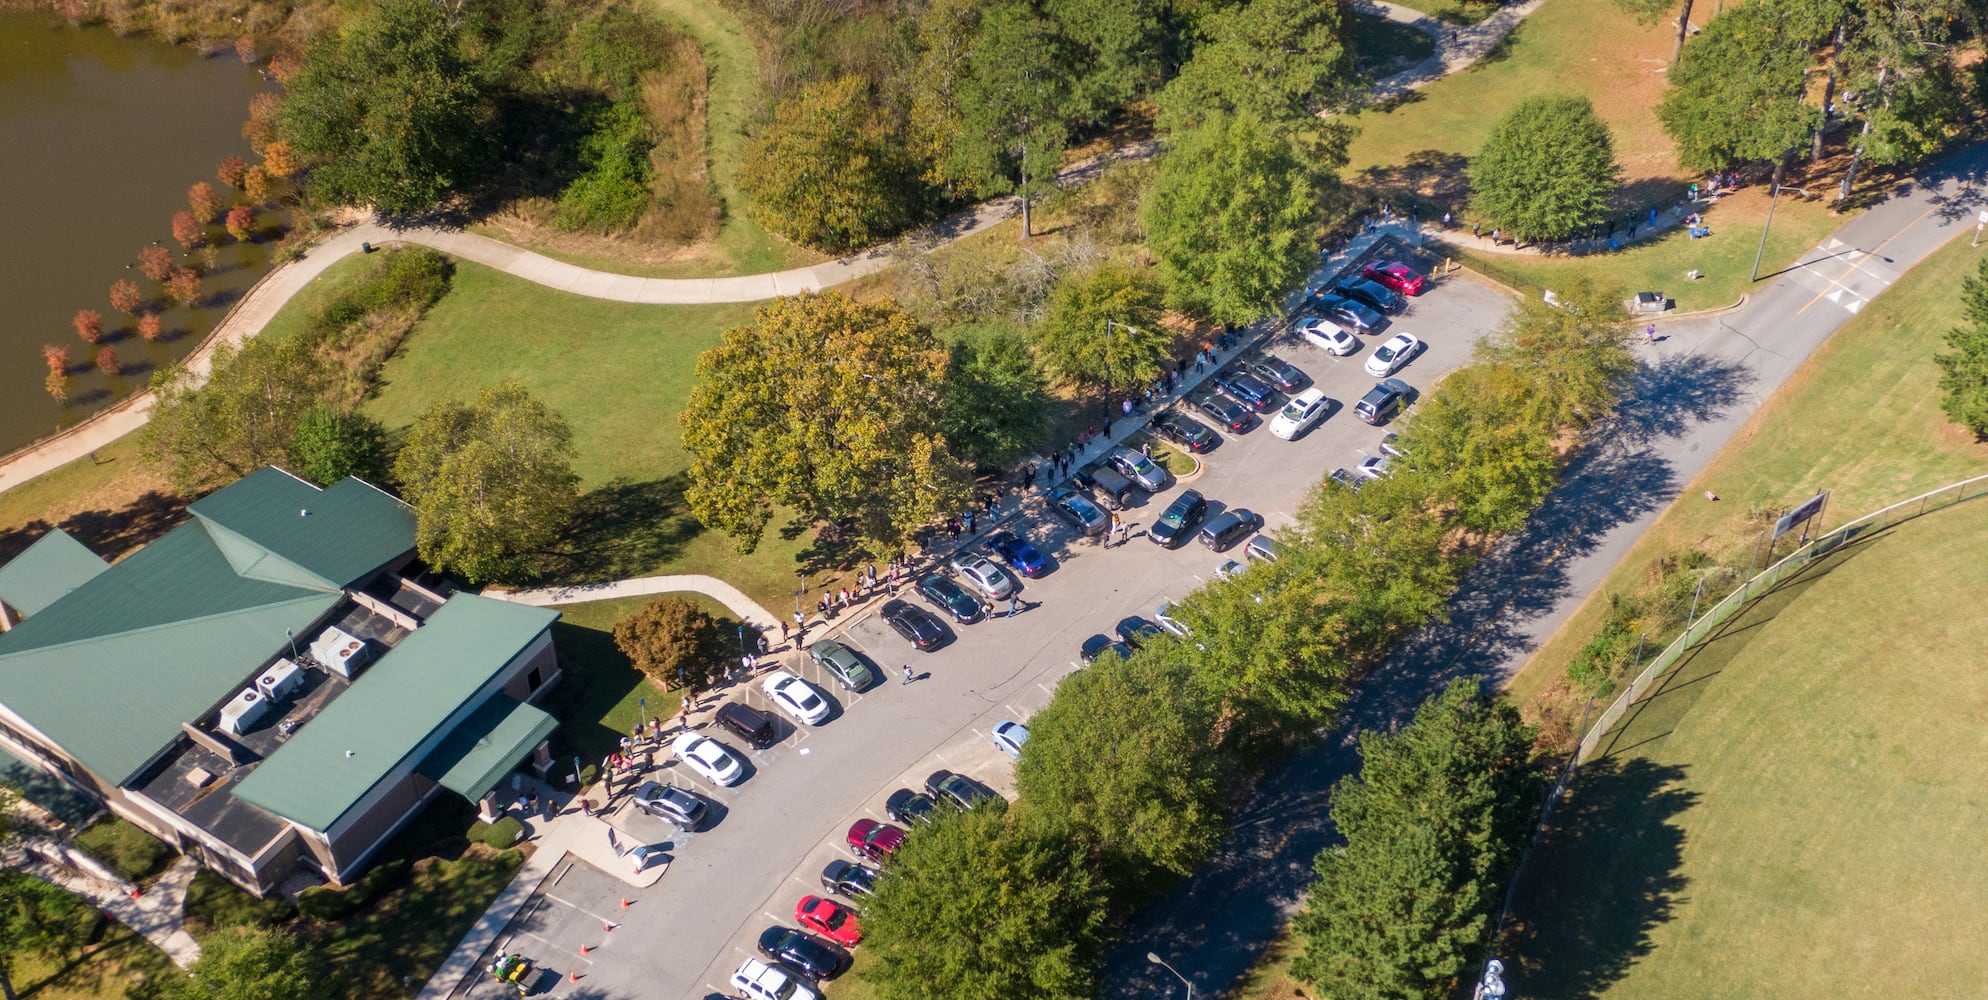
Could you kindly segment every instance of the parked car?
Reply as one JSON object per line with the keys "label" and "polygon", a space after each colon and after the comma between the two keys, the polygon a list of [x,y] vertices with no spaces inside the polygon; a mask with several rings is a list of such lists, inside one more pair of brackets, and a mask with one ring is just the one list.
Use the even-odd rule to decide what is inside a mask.
{"label": "parked car", "polygon": [[1095,465],[1077,468],[1072,474],[1072,480],[1101,505],[1110,510],[1121,510],[1130,505],[1138,492],[1135,483],[1107,465]]}
{"label": "parked car", "polygon": [[718,786],[729,786],[742,779],[744,772],[742,763],[723,745],[707,737],[687,732],[678,736],[673,743],[673,753],[692,770]]}
{"label": "parked car", "polygon": [[1207,507],[1206,501],[1197,490],[1185,490],[1174,499],[1155,522],[1148,529],[1148,537],[1155,543],[1169,549],[1178,548],[1193,532],[1205,515]]}
{"label": "parked car", "polygon": [[1391,460],[1385,456],[1370,456],[1362,460],[1357,467],[1353,470],[1355,474],[1368,479],[1379,479],[1388,474]]}
{"label": "parked car", "polygon": [[819,640],[808,648],[809,655],[815,664],[849,691],[862,691],[875,681],[875,675],[863,661],[849,648],[833,640]]}
{"label": "parked car", "polygon": [[1203,392],[1192,398],[1192,405],[1230,431],[1239,433],[1247,429],[1252,421],[1253,410],[1247,406],[1209,392]]}
{"label": "parked car", "polygon": [[814,988],[803,982],[790,970],[748,957],[731,976],[730,984],[749,1000],[820,1000],[820,994]]}
{"label": "parked car", "polygon": [[993,744],[1013,759],[1019,760],[1022,748],[1029,738],[1029,732],[1026,726],[1011,720],[1004,720],[993,728],[990,735]]}
{"label": "parked car", "polygon": [[902,600],[890,600],[880,610],[880,614],[889,625],[916,648],[927,651],[936,648],[945,641],[947,634],[943,625],[930,612]]}
{"label": "parked car", "polygon": [[1213,430],[1185,415],[1173,410],[1166,410],[1155,417],[1150,425],[1154,431],[1167,440],[1191,453],[1203,453],[1219,442],[1219,435]]}
{"label": "parked car", "polygon": [[1224,551],[1263,525],[1263,517],[1243,508],[1231,508],[1216,517],[1203,526],[1198,536],[1203,545],[1217,552]]}
{"label": "parked car", "polygon": [[1355,413],[1358,418],[1371,425],[1384,424],[1399,412],[1412,392],[1412,388],[1399,379],[1388,378],[1379,383],[1355,405]]}
{"label": "parked car", "polygon": [[1218,580],[1226,580],[1239,575],[1245,570],[1245,566],[1241,563],[1234,560],[1225,560],[1216,567],[1215,574]]}
{"label": "parked car", "polygon": [[1359,301],[1342,296],[1329,294],[1319,298],[1312,307],[1346,329],[1363,333],[1370,333],[1385,324],[1386,320],[1379,312]]}
{"label": "parked car", "polygon": [[1246,545],[1244,551],[1246,559],[1268,562],[1275,562],[1281,555],[1281,549],[1273,539],[1266,535],[1259,533],[1251,538]]}
{"label": "parked car", "polygon": [[1333,470],[1328,476],[1329,480],[1357,492],[1366,481],[1345,468],[1341,467]]}
{"label": "parked car", "polygon": [[996,601],[1006,600],[1013,596],[1019,587],[1012,576],[986,557],[973,553],[963,553],[954,557],[949,564],[962,583],[985,599]]}
{"label": "parked car", "polygon": [[985,614],[983,603],[950,578],[934,573],[920,578],[915,585],[918,592],[960,624],[969,624],[979,621]]}
{"label": "parked car", "polygon": [[1217,375],[1212,381],[1215,388],[1232,399],[1247,406],[1254,411],[1262,412],[1275,406],[1276,392],[1266,383],[1247,372],[1231,370]]}
{"label": "parked car", "polygon": [[764,956],[816,980],[832,978],[848,966],[849,960],[848,952],[833,944],[793,928],[774,926],[763,931],[757,942],[758,951]]}
{"label": "parked car", "polygon": [[803,679],[783,670],[775,670],[765,676],[761,683],[762,690],[772,703],[796,721],[809,726],[817,726],[827,719],[832,710],[832,703]]}
{"label": "parked car", "polygon": [[1291,398],[1284,408],[1270,421],[1269,430],[1273,436],[1283,440],[1293,440],[1322,419],[1330,412],[1333,402],[1320,388],[1310,388]]}
{"label": "parked car", "polygon": [[1399,314],[1406,306],[1406,300],[1404,296],[1370,279],[1355,278],[1340,281],[1332,287],[1336,293],[1363,303],[1384,314],[1391,315]]}
{"label": "parked car", "polygon": [[800,926],[823,936],[843,947],[853,947],[859,943],[862,937],[860,925],[853,911],[844,905],[823,897],[807,895],[797,905],[794,918]]}
{"label": "parked car", "polygon": [[935,817],[936,804],[928,795],[906,788],[899,788],[886,799],[885,810],[891,821],[908,827],[913,825],[931,822]]}
{"label": "parked car", "polygon": [[924,785],[926,792],[935,802],[961,810],[969,809],[982,802],[1002,802],[1001,796],[973,779],[948,770],[940,770],[932,773],[926,780]]}
{"label": "parked car", "polygon": [[729,702],[719,707],[715,714],[715,721],[722,727],[744,739],[756,749],[767,749],[778,739],[779,731],[772,718],[765,713],[739,702]]}
{"label": "parked car", "polygon": [[1154,621],[1167,631],[1183,639],[1190,638],[1191,630],[1173,615],[1174,605],[1169,602],[1164,602],[1156,607],[1154,614]]}
{"label": "parked car", "polygon": [[1008,568],[1031,580],[1038,577],[1047,569],[1047,561],[1043,554],[1025,539],[1006,531],[994,534],[987,539],[988,549],[995,559]]}
{"label": "parked car", "polygon": [[1299,322],[1298,331],[1302,339],[1334,356],[1343,357],[1359,351],[1360,340],[1331,320],[1321,317],[1309,317]]}
{"label": "parked car", "polygon": [[839,859],[828,861],[820,876],[820,884],[825,892],[841,895],[854,901],[873,895],[879,872],[875,869],[855,862]]}
{"label": "parked car", "polygon": [[1400,262],[1376,260],[1364,265],[1361,273],[1363,278],[1372,280],[1391,290],[1406,296],[1419,296],[1428,288],[1427,279],[1408,265]]}
{"label": "parked car", "polygon": [[1159,626],[1143,617],[1134,615],[1122,619],[1116,626],[1114,631],[1120,641],[1130,648],[1137,648],[1148,640],[1162,637],[1166,634]]}
{"label": "parked car", "polygon": [[1116,653],[1121,659],[1130,659],[1131,651],[1128,647],[1109,636],[1100,633],[1087,637],[1080,646],[1080,663],[1088,665],[1108,652]]}
{"label": "parked car", "polygon": [[846,843],[850,850],[860,858],[873,862],[881,861],[887,858],[901,846],[905,835],[903,829],[865,817],[855,821],[847,831]]}
{"label": "parked car", "polygon": [[707,805],[703,799],[691,792],[654,781],[646,781],[638,789],[633,800],[634,807],[646,814],[693,831],[701,824],[707,813]]}
{"label": "parked car", "polygon": [[1263,355],[1250,363],[1248,371],[1283,392],[1288,393],[1297,391],[1309,380],[1306,374],[1288,362],[1274,355]]}
{"label": "parked car", "polygon": [[1390,376],[1403,367],[1424,348],[1424,344],[1411,334],[1401,333],[1393,336],[1370,355],[1364,366],[1368,373],[1377,377]]}
{"label": "parked car", "polygon": [[1082,535],[1087,537],[1103,534],[1110,526],[1109,516],[1095,504],[1073,490],[1065,488],[1052,492],[1049,498],[1050,510],[1076,527]]}
{"label": "parked car", "polygon": [[1383,454],[1393,457],[1405,457],[1406,453],[1401,448],[1397,434],[1390,432],[1384,436],[1378,447]]}
{"label": "parked car", "polygon": [[1107,458],[1113,468],[1149,493],[1158,492],[1166,488],[1170,480],[1168,472],[1143,453],[1124,447],[1116,447],[1107,452]]}

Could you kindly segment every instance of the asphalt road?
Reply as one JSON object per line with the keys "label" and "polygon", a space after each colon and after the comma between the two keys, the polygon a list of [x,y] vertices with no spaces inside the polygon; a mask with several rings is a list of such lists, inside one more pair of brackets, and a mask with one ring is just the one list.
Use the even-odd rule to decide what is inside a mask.
{"label": "asphalt road", "polygon": [[1230,838],[1199,874],[1154,904],[1126,927],[1102,974],[1105,998],[1132,1000],[1184,995],[1179,981],[1145,960],[1156,951],[1196,985],[1196,996],[1219,997],[1246,971],[1300,904],[1313,857],[1334,839],[1326,802],[1332,783],[1359,765],[1354,739],[1358,731],[1403,723],[1423,699],[1455,677],[1476,675],[1496,685],[1509,678],[1600,582],[1662,510],[1802,362],[1850,317],[1933,250],[1970,232],[1988,201],[1982,192],[1988,147],[1975,147],[1897,186],[1885,201],[1853,219],[1790,268],[1761,282],[1744,308],[1724,316],[1665,324],[1619,417],[1602,430],[1525,531],[1509,539],[1467,576],[1449,605],[1448,618],[1402,643],[1356,692],[1340,727],[1263,782],[1254,801],[1239,812]]}
{"label": "asphalt road", "polygon": [[[918,653],[876,617],[846,620],[837,636],[880,668],[882,683],[860,694],[846,693],[796,656],[787,661],[840,705],[821,727],[787,730],[775,747],[747,755],[751,773],[735,788],[719,789],[675,765],[658,773],[703,793],[718,806],[718,821],[693,836],[638,830],[649,842],[670,841],[673,866],[656,886],[631,899],[622,884],[580,864],[561,867],[502,938],[561,975],[553,995],[602,998],[730,996],[726,981],[767,925],[793,925],[793,908],[803,895],[819,892],[818,874],[829,859],[850,857],[841,842],[850,822],[863,815],[883,819],[882,800],[898,786],[918,788],[933,769],[954,769],[1012,795],[1012,764],[988,741],[989,728],[1006,718],[1023,720],[1048,701],[1059,678],[1076,669],[1082,639],[1195,589],[1241,548],[1217,555],[1196,543],[1169,552],[1139,536],[1111,549],[1080,540],[1033,501],[1018,524],[1054,561],[1054,570],[1024,586],[1028,609],[1018,616],[955,627],[957,639],[933,653]],[[1329,470],[1372,454],[1384,432],[1354,419],[1350,405],[1377,381],[1360,367],[1379,337],[1368,337],[1363,352],[1341,360],[1292,339],[1275,347],[1341,405],[1296,442],[1273,439],[1263,421],[1240,435],[1226,434],[1189,485],[1210,499],[1210,516],[1233,504],[1262,513],[1273,532]],[[1397,376],[1420,388],[1469,359],[1475,340],[1506,314],[1511,302],[1503,293],[1466,276],[1423,295],[1389,330],[1416,333],[1430,346]],[[1136,530],[1152,521],[1183,485],[1176,483],[1121,514]],[[754,683],[742,696],[762,708],[767,702]],[[744,755],[741,742],[707,728],[707,732]],[[914,684],[900,682],[906,663],[919,674]],[[471,995],[503,996],[485,981]]]}

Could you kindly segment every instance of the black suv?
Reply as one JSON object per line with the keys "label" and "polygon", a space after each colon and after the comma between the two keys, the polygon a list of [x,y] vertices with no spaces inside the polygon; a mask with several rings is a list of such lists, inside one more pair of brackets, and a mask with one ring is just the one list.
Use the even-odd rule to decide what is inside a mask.
{"label": "black suv", "polygon": [[1233,371],[1217,375],[1213,380],[1213,384],[1218,391],[1258,412],[1272,408],[1276,403],[1275,392],[1268,384],[1247,372]]}
{"label": "black suv", "polygon": [[820,884],[824,892],[841,895],[852,900],[859,900],[875,894],[875,883],[880,873],[875,869],[852,861],[838,859],[830,861],[821,873]]}
{"label": "black suv", "polygon": [[900,788],[892,793],[887,799],[885,807],[886,814],[892,822],[908,828],[916,824],[931,822],[935,817],[936,803],[927,795],[905,788]]}
{"label": "black suv", "polygon": [[763,931],[757,942],[760,953],[766,957],[816,980],[833,977],[849,963],[849,954],[837,946],[796,929],[774,926]]}
{"label": "black suv", "polygon": [[1341,295],[1360,302],[1382,313],[1390,315],[1400,314],[1407,302],[1403,296],[1369,279],[1355,278],[1341,281],[1332,288]]}
{"label": "black suv", "polygon": [[1170,410],[1161,413],[1151,421],[1151,428],[1164,438],[1191,453],[1205,452],[1219,442],[1219,437],[1213,430],[1185,415]]}
{"label": "black suv", "polygon": [[1130,647],[1142,646],[1146,640],[1163,638],[1168,634],[1157,625],[1144,617],[1135,615],[1122,619],[1114,629],[1121,642]]}
{"label": "black suv", "polygon": [[919,592],[961,624],[969,624],[980,620],[984,613],[982,603],[953,580],[940,574],[931,574],[920,579],[916,585]]}
{"label": "black suv", "polygon": [[968,777],[946,770],[933,772],[926,780],[925,788],[928,795],[937,802],[961,810],[969,809],[983,801],[1004,801],[997,793]]}
{"label": "black suv", "polygon": [[1201,494],[1194,490],[1186,490],[1176,497],[1159,518],[1148,530],[1148,536],[1155,543],[1170,549],[1177,548],[1187,540],[1206,515],[1207,503]]}
{"label": "black suv", "polygon": [[1083,665],[1089,665],[1108,651],[1115,653],[1122,659],[1129,659],[1132,651],[1123,643],[1115,641],[1109,636],[1100,633],[1091,636],[1084,640],[1080,647],[1080,659]]}
{"label": "black suv", "polygon": [[772,719],[764,713],[739,702],[728,702],[720,707],[715,714],[716,721],[723,727],[749,742],[754,748],[763,749],[770,747],[778,738],[778,730]]}
{"label": "black suv", "polygon": [[1263,525],[1263,519],[1258,515],[1244,508],[1232,508],[1211,520],[1202,528],[1199,537],[1202,544],[1217,552],[1227,549]]}

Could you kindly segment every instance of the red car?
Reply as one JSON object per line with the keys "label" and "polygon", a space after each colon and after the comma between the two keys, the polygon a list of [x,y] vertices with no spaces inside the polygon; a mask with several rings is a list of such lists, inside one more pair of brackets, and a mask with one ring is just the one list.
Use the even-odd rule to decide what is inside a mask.
{"label": "red car", "polygon": [[851,851],[861,858],[873,862],[880,862],[895,852],[903,842],[905,833],[902,829],[867,818],[856,820],[847,832],[846,841]]}
{"label": "red car", "polygon": [[1428,282],[1426,278],[1404,263],[1389,261],[1374,261],[1366,264],[1362,270],[1362,276],[1375,281],[1394,291],[1407,296],[1418,296],[1426,290]]}
{"label": "red car", "polygon": [[812,895],[804,897],[797,905],[794,918],[802,927],[820,934],[845,947],[853,947],[860,942],[862,935],[858,920],[852,911],[835,901]]}

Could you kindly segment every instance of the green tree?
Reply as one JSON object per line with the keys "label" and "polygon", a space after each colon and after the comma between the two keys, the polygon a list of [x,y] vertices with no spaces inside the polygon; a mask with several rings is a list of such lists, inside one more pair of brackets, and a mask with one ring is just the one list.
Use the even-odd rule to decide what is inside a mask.
{"label": "green tree", "polygon": [[1965,324],[1948,331],[1945,340],[1952,352],[1935,355],[1935,361],[1941,370],[1939,387],[1942,392],[1941,409],[1951,419],[1975,434],[1977,439],[1988,438],[1988,261],[1984,261],[1975,275],[1963,279],[1962,296]]}
{"label": "green tree", "polygon": [[866,967],[861,974],[883,1000],[1078,1000],[1092,996],[1092,972],[1105,922],[1103,884],[1088,866],[1081,841],[1013,819],[1010,813],[983,806],[921,828],[892,858],[890,877],[879,882],[877,892],[864,908]]}
{"label": "green tree", "polygon": [[1519,529],[1558,482],[1560,465],[1554,442],[1560,429],[1552,422],[1558,406],[1547,394],[1552,390],[1508,364],[1492,362],[1467,366],[1446,377],[1420,402],[1401,434],[1401,446],[1414,466],[1431,474],[1430,480],[1441,488],[1440,499],[1454,507],[1463,526],[1482,535]]}
{"label": "green tree", "polygon": [[1178,602],[1175,616],[1193,631],[1196,675],[1226,696],[1233,723],[1249,725],[1228,734],[1233,742],[1324,725],[1344,703],[1353,658],[1347,646],[1346,601],[1326,587],[1328,561],[1339,557],[1333,552],[1287,543],[1277,562],[1253,564],[1244,574],[1201,587]]}
{"label": "green tree", "polygon": [[1173,342],[1173,334],[1160,324],[1165,298],[1157,283],[1148,273],[1127,264],[1107,263],[1059,278],[1049,296],[1046,315],[1036,332],[1036,346],[1047,368],[1073,384],[1110,393],[1130,393],[1152,384],[1161,374]]}
{"label": "green tree", "polygon": [[691,463],[686,501],[701,522],[735,537],[742,551],[752,551],[779,506],[795,512],[803,524],[846,522],[878,551],[896,550],[913,529],[957,508],[970,493],[971,481],[938,428],[948,353],[916,319],[889,303],[865,304],[831,292],[780,298],[759,307],[751,323],[725,331],[721,344],[698,357],[696,382],[680,419]]}
{"label": "green tree", "polygon": [[1345,39],[1340,5],[1309,0],[1253,0],[1248,4],[1210,12],[1199,20],[1204,39],[1178,74],[1159,94],[1159,125],[1164,132],[1179,132],[1232,116],[1247,116],[1286,129],[1319,130],[1319,113],[1346,104],[1358,79]]}
{"label": "green tree", "polygon": [[832,252],[864,246],[901,231],[915,217],[918,207],[917,163],[907,155],[903,135],[867,82],[852,75],[810,85],[780,102],[767,129],[747,143],[738,181],[752,200],[748,212],[768,227],[805,245]]}
{"label": "green tree", "polygon": [[1115,881],[1123,886],[1159,870],[1185,876],[1216,847],[1224,831],[1224,784],[1230,764],[1215,748],[1220,705],[1196,675],[1193,665],[1164,644],[1157,651],[1142,650],[1128,661],[1109,655],[1061,681],[1054,698],[1030,720],[1030,738],[1016,772],[1017,787],[1027,807],[1091,834],[1118,871]]}
{"label": "green tree", "polygon": [[1285,293],[1303,278],[1315,261],[1317,201],[1313,171],[1334,169],[1333,164],[1302,160],[1293,144],[1257,118],[1245,115],[1214,119],[1175,135],[1162,161],[1144,213],[1150,240],[1172,303],[1180,309],[1222,323],[1244,323],[1277,310]]}
{"label": "green tree", "polygon": [[1545,786],[1544,771],[1529,753],[1535,735],[1511,705],[1482,698],[1475,680],[1458,680],[1423,704],[1411,723],[1392,735],[1366,731],[1360,738],[1362,765],[1358,776],[1342,779],[1332,793],[1332,817],[1346,844],[1321,851],[1313,864],[1318,875],[1292,928],[1305,948],[1290,970],[1325,996],[1344,998],[1433,998],[1451,995],[1499,909],[1503,887],[1524,848]]}
{"label": "green tree", "polygon": [[1023,239],[1032,235],[1032,203],[1054,186],[1071,127],[1086,114],[1075,77],[1078,53],[1055,25],[1035,12],[1026,0],[993,0],[980,17],[974,41],[953,94],[958,126],[943,166],[945,174],[969,184],[980,197],[1013,192],[1021,202]]}
{"label": "green tree", "polygon": [[462,55],[460,38],[446,6],[421,0],[384,0],[348,32],[326,34],[308,53],[301,71],[287,83],[277,122],[278,132],[312,163],[307,187],[316,198],[335,203],[371,204],[388,213],[418,213],[474,186],[491,164],[491,116],[478,72]]}
{"label": "green tree", "polygon": [[1556,293],[1557,304],[1538,299],[1523,299],[1492,338],[1479,346],[1480,357],[1508,365],[1535,384],[1540,398],[1552,404],[1545,418],[1555,427],[1583,427],[1613,412],[1624,381],[1637,366],[1630,346],[1631,328],[1623,303],[1627,296],[1620,288],[1600,284],[1587,274],[1573,274]]}
{"label": "green tree", "polygon": [[349,476],[357,477],[376,484],[383,482],[389,465],[387,433],[383,425],[364,414],[319,403],[306,411],[298,421],[288,450],[296,474],[321,486],[328,486]]}
{"label": "green tree", "polygon": [[666,595],[651,601],[617,623],[613,629],[615,643],[637,669],[665,688],[685,686],[698,690],[722,672],[729,659],[720,645],[718,621],[691,600],[680,596]]}
{"label": "green tree", "polygon": [[435,568],[460,574],[472,584],[519,577],[528,571],[529,561],[565,530],[574,508],[580,480],[569,465],[573,434],[565,420],[515,381],[483,388],[472,406],[456,401],[439,402],[416,420],[393,467],[404,496],[417,512],[416,540],[419,556]]}
{"label": "green tree", "polygon": [[[1920,162],[1958,137],[1970,112],[1951,57],[1954,42],[1979,32],[1982,16],[1980,5],[1964,0],[1886,0],[1851,4],[1838,0],[1778,0],[1788,19],[1808,24],[1816,37],[1830,40],[1816,48],[1827,77],[1822,101],[1831,102],[1840,88],[1845,98],[1838,110],[1860,129],[1852,145],[1852,159],[1839,184],[1838,199],[1849,197],[1864,161],[1893,166]],[[1822,134],[1817,130],[1811,154],[1820,159]]]}
{"label": "green tree", "polygon": [[1603,219],[1621,179],[1608,127],[1596,117],[1591,101],[1581,96],[1541,96],[1528,99],[1509,112],[1494,128],[1469,168],[1474,205],[1495,226],[1510,231],[1523,240],[1560,240]]}
{"label": "green tree", "polygon": [[1449,554],[1453,544],[1451,520],[1434,501],[1444,489],[1429,473],[1407,467],[1354,492],[1328,480],[1313,490],[1299,509],[1295,527],[1286,540],[1319,556],[1312,564],[1320,592],[1339,605],[1346,650],[1383,649],[1390,641],[1440,615],[1465,563]]}
{"label": "green tree", "polygon": [[346,985],[334,974],[316,945],[305,943],[283,932],[242,927],[216,933],[202,941],[202,956],[189,968],[187,976],[162,978],[147,985],[147,1000],[330,1000],[341,995]]}
{"label": "green tree", "polygon": [[1020,331],[1000,322],[952,328],[949,332],[949,369],[943,384],[940,430],[959,456],[982,467],[1003,468],[1020,460],[1040,444],[1050,425],[1046,380],[1023,341]]}
{"label": "green tree", "polygon": [[1820,110],[1805,101],[1811,42],[1782,19],[1771,4],[1742,4],[1717,16],[1685,48],[1683,58],[1670,75],[1671,84],[1657,110],[1662,127],[1677,143],[1680,163],[1691,170],[1715,170],[1746,162],[1775,162],[1777,186],[1782,162],[1822,123]]}
{"label": "green tree", "polygon": [[[94,918],[93,912],[80,898],[64,889],[21,871],[0,870],[0,937],[7,945],[0,948],[0,997],[15,1000],[18,996],[12,982],[15,962],[31,956],[61,959],[67,957],[83,944]],[[5,840],[0,837],[0,850],[4,850]]]}
{"label": "green tree", "polygon": [[1078,63],[1080,74],[1075,82],[1076,97],[1093,121],[1121,108],[1159,85],[1174,43],[1169,7],[1167,0],[1044,0],[1043,7],[1046,16],[1080,53]]}
{"label": "green tree", "polygon": [[319,401],[336,379],[335,367],[316,352],[306,338],[256,338],[238,348],[224,344],[215,349],[209,379],[203,384],[183,365],[177,364],[155,373],[150,384],[156,400],[140,442],[143,452],[179,491],[192,493],[237,479],[263,466],[286,461],[300,417]]}

